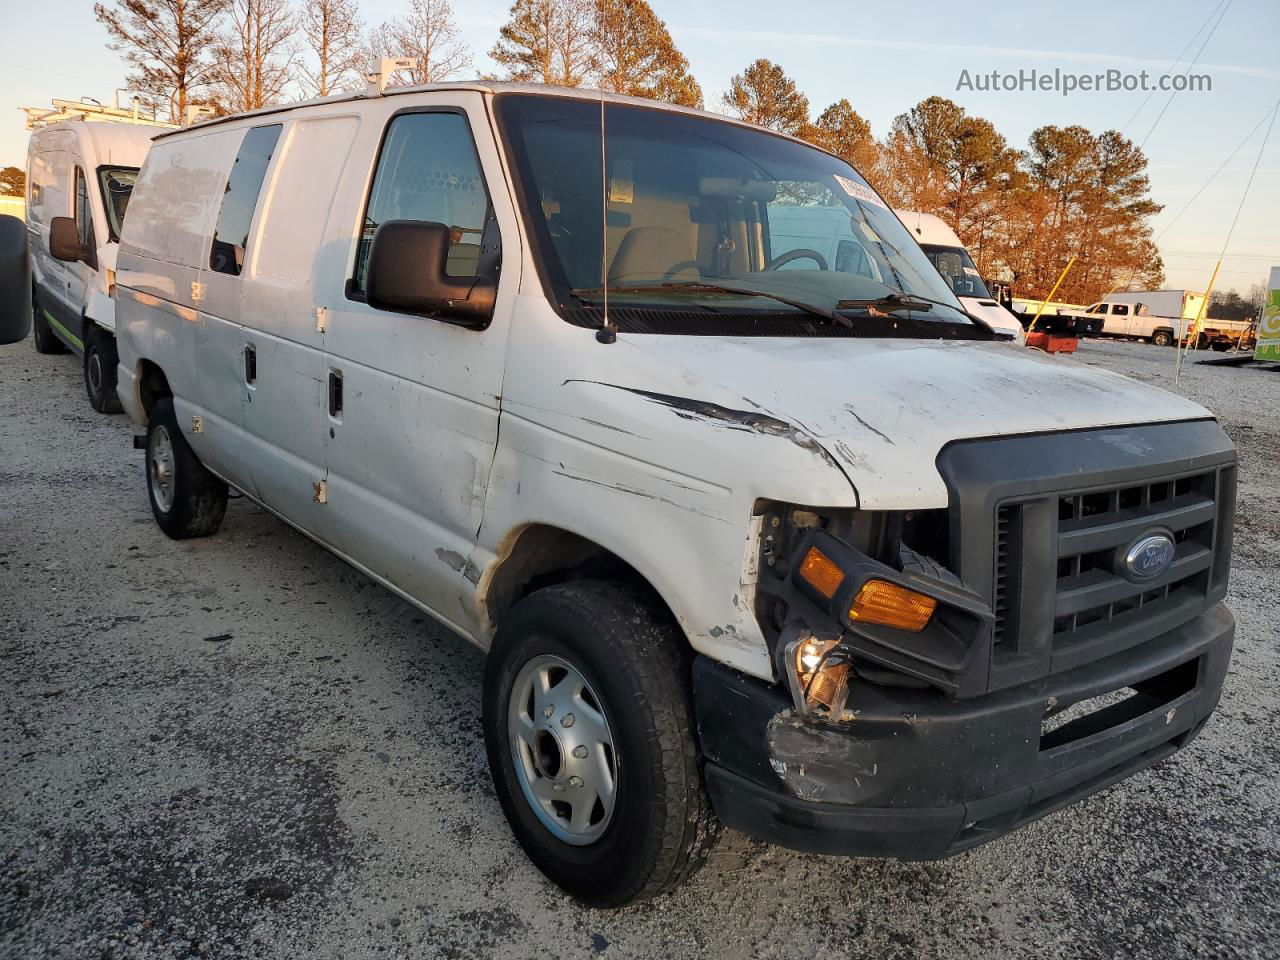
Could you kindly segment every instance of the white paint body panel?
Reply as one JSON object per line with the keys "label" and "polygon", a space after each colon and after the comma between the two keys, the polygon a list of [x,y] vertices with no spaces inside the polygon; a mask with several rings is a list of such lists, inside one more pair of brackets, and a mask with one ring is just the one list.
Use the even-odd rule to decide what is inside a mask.
{"label": "white paint body panel", "polygon": [[[1206,417],[1198,405],[1112,374],[1001,343],[850,339],[739,339],[621,334],[612,346],[559,318],[543,293],[512,194],[509,170],[492,133],[484,90],[463,86],[312,105],[195,129],[160,139],[141,179],[121,251],[119,316],[122,396],[130,416],[144,422],[135,379],[144,360],[165,370],[183,418],[204,413],[205,432],[187,437],[214,468],[275,512],[483,647],[492,635],[484,593],[521,532],[536,524],[568,530],[605,547],[636,568],[667,601],[696,650],[760,677],[773,675],[769,655],[753,611],[754,505],[762,498],[826,507],[921,510],[948,504],[934,461],[947,442],[965,438]],[[378,147],[391,114],[407,107],[454,107],[468,117],[502,237],[503,262],[493,322],[483,332],[377,310],[345,296]],[[260,197],[237,299],[228,290],[192,304],[189,285],[206,263],[218,201],[238,144],[248,126],[285,125]],[[326,382],[330,370],[342,371],[345,398],[341,417],[326,410]],[[246,385],[242,363],[246,342],[257,348],[257,382]],[[327,503],[313,501],[312,482],[325,481]]]}

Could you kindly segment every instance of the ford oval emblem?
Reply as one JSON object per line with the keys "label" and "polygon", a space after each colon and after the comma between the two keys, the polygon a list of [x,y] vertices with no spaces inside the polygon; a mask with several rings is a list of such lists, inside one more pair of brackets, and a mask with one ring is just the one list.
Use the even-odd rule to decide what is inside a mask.
{"label": "ford oval emblem", "polygon": [[1144,535],[1131,545],[1123,557],[1123,572],[1127,579],[1138,582],[1150,581],[1165,573],[1173,563],[1176,548],[1174,540],[1169,534],[1162,532],[1151,532]]}

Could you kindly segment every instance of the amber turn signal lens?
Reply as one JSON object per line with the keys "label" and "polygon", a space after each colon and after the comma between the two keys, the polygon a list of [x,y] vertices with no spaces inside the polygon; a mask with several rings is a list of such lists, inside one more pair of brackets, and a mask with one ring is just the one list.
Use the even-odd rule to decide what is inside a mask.
{"label": "amber turn signal lens", "polygon": [[887,626],[919,633],[928,623],[936,608],[936,600],[903,587],[881,580],[871,579],[863,585],[849,610],[849,617],[852,621]]}
{"label": "amber turn signal lens", "polygon": [[811,547],[806,554],[799,569],[799,576],[821,595],[829,599],[833,597],[844,580],[844,574],[837,564],[815,547]]}

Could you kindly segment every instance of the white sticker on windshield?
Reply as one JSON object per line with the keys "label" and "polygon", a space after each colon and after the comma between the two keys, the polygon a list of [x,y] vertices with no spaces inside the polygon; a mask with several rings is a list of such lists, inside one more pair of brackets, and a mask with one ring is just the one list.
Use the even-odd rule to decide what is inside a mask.
{"label": "white sticker on windshield", "polygon": [[857,182],[838,175],[832,175],[846,193],[852,198],[887,209],[887,205],[869,188]]}

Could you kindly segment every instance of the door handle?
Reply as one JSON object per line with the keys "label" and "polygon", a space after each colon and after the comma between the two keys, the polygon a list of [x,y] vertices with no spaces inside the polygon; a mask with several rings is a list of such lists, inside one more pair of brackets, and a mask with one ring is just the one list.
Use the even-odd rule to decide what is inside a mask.
{"label": "door handle", "polygon": [[256,381],[256,348],[251,344],[247,344],[244,348],[244,375],[246,384],[253,385]]}
{"label": "door handle", "polygon": [[340,418],[343,408],[343,378],[341,372],[336,370],[330,370],[328,376],[328,412],[330,417]]}

